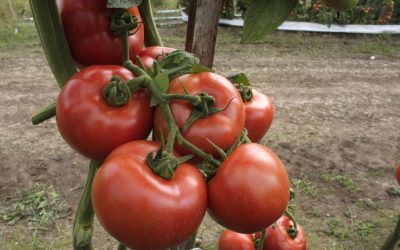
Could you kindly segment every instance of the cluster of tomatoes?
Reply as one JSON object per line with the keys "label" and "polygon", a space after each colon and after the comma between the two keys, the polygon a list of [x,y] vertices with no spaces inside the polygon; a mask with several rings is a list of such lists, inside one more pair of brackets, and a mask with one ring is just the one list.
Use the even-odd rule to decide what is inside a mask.
{"label": "cluster of tomatoes", "polygon": [[[124,55],[123,42],[110,31],[110,18],[116,11],[106,8],[104,0],[89,1],[57,0],[65,32],[73,58],[82,69],[68,80],[58,96],[56,108],[57,125],[61,135],[70,146],[82,155],[102,163],[94,178],[91,197],[95,214],[106,231],[123,244],[133,249],[167,249],[178,245],[188,239],[198,228],[207,210],[213,219],[223,226],[238,233],[251,234],[269,228],[264,249],[290,249],[266,246],[277,246],[283,242],[274,231],[292,229],[291,220],[282,216],[287,208],[290,194],[290,182],[285,168],[277,156],[265,146],[258,144],[270,127],[274,114],[272,102],[267,96],[249,87],[243,75],[226,78],[196,64],[196,58],[189,53],[169,48],[153,46],[143,49],[144,27],[140,24],[132,30],[127,41],[130,61],[119,66]],[[141,19],[136,8],[128,8],[129,12],[139,24]],[[299,225],[292,240],[304,239],[304,234]],[[224,236],[220,243],[221,249],[237,249],[222,246],[230,239]],[[154,140],[146,140],[152,131]],[[191,64],[184,58],[193,58]],[[306,249],[304,241],[301,249]]]}

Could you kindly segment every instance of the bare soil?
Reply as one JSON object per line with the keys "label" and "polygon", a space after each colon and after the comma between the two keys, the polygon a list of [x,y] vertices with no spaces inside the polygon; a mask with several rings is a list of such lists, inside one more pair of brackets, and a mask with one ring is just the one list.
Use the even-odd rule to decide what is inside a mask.
{"label": "bare soil", "polygon": [[[278,33],[277,37],[290,40],[292,36],[311,41],[307,47],[297,48],[271,42],[242,46],[238,44],[238,30],[222,29],[215,59],[215,67],[218,73],[225,74],[241,71],[246,72],[254,86],[272,98],[276,109],[275,119],[269,132],[262,142],[269,147],[279,156],[286,166],[297,194],[295,199],[296,216],[305,229],[309,239],[309,249],[378,249],[394,226],[400,206],[393,169],[400,161],[400,57],[386,54],[379,49],[363,53],[357,50],[352,53],[352,46],[364,39],[371,43],[377,41],[367,37],[336,37],[306,34],[300,38],[296,35]],[[64,217],[53,220],[51,230],[45,230],[39,233],[39,239],[47,249],[70,249],[71,231],[73,216],[85,179],[88,161],[69,148],[59,135],[54,118],[37,126],[32,126],[30,119],[35,112],[55,101],[58,89],[43,53],[34,46],[17,45],[0,48],[0,199],[1,203],[0,210],[6,206],[7,197],[22,190],[28,191],[37,183],[54,186],[64,204]],[[12,226],[0,221],[0,249],[33,249],[31,232],[23,220]],[[207,218],[200,229],[198,238],[203,249],[214,249],[221,228]],[[165,29],[161,31],[166,37],[167,45],[182,48],[184,27]],[[117,244],[103,232],[100,225],[96,224],[95,241],[96,249],[115,249]],[[320,43],[338,43],[337,51],[326,51]],[[389,44],[400,50],[400,37],[393,37]]]}

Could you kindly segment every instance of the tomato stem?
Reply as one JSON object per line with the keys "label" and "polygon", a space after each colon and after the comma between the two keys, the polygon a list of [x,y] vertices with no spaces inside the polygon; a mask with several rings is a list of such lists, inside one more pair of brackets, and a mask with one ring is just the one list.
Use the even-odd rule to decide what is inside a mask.
{"label": "tomato stem", "polygon": [[151,5],[150,0],[143,0],[141,4],[139,6],[139,11],[141,15],[145,33],[144,35],[145,39],[145,45],[146,47],[153,46],[163,46],[162,41],[156,26],[155,21],[153,17],[153,14]]}
{"label": "tomato stem", "polygon": [[266,229],[263,229],[261,233],[261,237],[258,243],[257,250],[263,250],[264,240],[265,242],[266,236]]}
{"label": "tomato stem", "polygon": [[56,105],[57,104],[53,103],[51,104],[42,110],[38,113],[33,116],[31,120],[33,125],[37,125],[55,116],[56,114]]}
{"label": "tomato stem", "polygon": [[396,245],[396,244],[400,239],[400,216],[399,214],[396,226],[393,232],[391,233],[382,247],[381,250],[393,250]]}
{"label": "tomato stem", "polygon": [[73,231],[73,250],[88,250],[93,249],[92,242],[91,243],[93,230],[94,213],[91,199],[91,195],[92,185],[95,174],[97,170],[100,166],[102,162],[94,161],[90,161],[89,169],[84,189],[82,193],[78,208],[76,214]]}
{"label": "tomato stem", "polygon": [[61,21],[57,8],[56,1],[52,0],[30,0],[30,3],[37,30],[48,62],[56,80],[60,88],[62,87],[69,78],[77,72],[75,64],[70,52]]}
{"label": "tomato stem", "polygon": [[296,220],[295,219],[291,213],[287,210],[286,209],[285,214],[286,216],[290,218],[290,219],[293,223],[293,225],[288,228],[287,231],[288,235],[293,239],[295,239],[296,238],[298,233]]}

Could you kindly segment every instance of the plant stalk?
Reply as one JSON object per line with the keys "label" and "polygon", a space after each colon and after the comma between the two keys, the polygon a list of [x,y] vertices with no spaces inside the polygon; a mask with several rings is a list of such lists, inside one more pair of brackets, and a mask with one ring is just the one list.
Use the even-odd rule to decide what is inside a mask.
{"label": "plant stalk", "polygon": [[56,1],[52,0],[29,0],[36,26],[48,63],[59,86],[61,88],[69,78],[77,72],[75,63],[70,52],[56,4]]}
{"label": "plant stalk", "polygon": [[397,242],[400,240],[400,216],[399,214],[396,226],[394,231],[391,233],[382,247],[381,250],[394,250],[395,247]]}
{"label": "plant stalk", "polygon": [[262,229],[261,237],[258,245],[257,250],[263,250],[264,240],[265,242],[266,236],[266,229],[264,229],[263,231]]}
{"label": "plant stalk", "polygon": [[74,223],[73,234],[73,250],[93,250],[92,241],[93,225],[94,217],[94,213],[91,198],[92,185],[95,174],[102,163],[98,161],[90,161],[89,169],[84,189],[82,193],[75,219]]}
{"label": "plant stalk", "polygon": [[139,6],[139,11],[141,15],[144,27],[145,34],[145,45],[146,47],[153,46],[163,46],[163,44],[161,38],[157,29],[155,21],[153,17],[153,14],[150,0],[143,0],[141,4]]}
{"label": "plant stalk", "polygon": [[48,106],[35,115],[33,116],[31,120],[33,125],[36,125],[41,123],[55,116],[56,114],[56,103],[53,103]]}

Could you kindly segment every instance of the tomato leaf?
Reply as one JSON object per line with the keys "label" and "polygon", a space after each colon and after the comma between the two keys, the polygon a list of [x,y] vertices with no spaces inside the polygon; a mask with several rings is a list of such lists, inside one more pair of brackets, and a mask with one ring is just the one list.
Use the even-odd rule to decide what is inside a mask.
{"label": "tomato leaf", "polygon": [[169,85],[169,76],[168,71],[163,71],[157,75],[154,79],[158,86],[159,86],[163,93],[166,93],[168,89]]}
{"label": "tomato leaf", "polygon": [[233,83],[235,84],[239,84],[241,83],[245,85],[246,86],[250,86],[250,82],[245,73],[235,73],[237,74],[230,75],[226,77],[229,80]]}
{"label": "tomato leaf", "polygon": [[200,64],[193,64],[189,71],[190,74],[193,74],[205,72],[214,72],[214,70],[204,66]]}
{"label": "tomato leaf", "polygon": [[246,12],[244,19],[244,26],[242,38],[241,43],[245,44],[253,42],[262,38],[269,33],[273,32],[277,27],[285,21],[298,2],[297,0],[254,0],[251,4]]}
{"label": "tomato leaf", "polygon": [[138,6],[141,4],[142,0],[107,0],[107,8],[128,8],[136,6]]}

